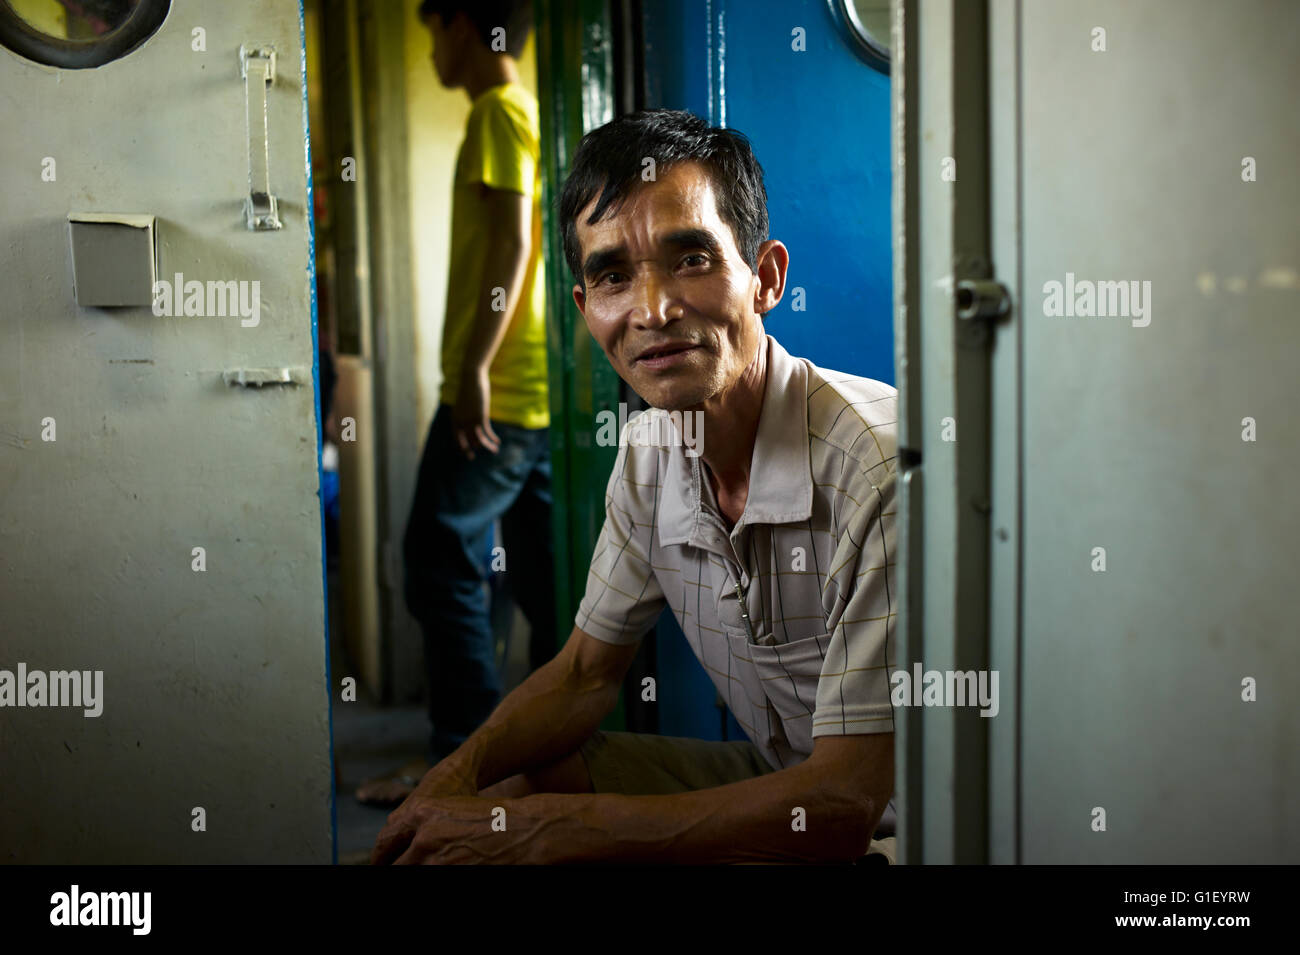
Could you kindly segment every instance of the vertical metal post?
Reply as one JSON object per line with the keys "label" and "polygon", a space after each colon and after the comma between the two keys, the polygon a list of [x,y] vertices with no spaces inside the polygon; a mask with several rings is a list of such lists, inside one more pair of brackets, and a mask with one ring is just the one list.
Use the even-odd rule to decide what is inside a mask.
{"label": "vertical metal post", "polygon": [[[987,11],[985,0],[948,0],[924,3],[901,0],[895,6],[895,126],[896,318],[900,391],[900,456],[903,468],[903,631],[897,665],[906,669],[919,662],[926,670],[985,671],[989,666],[989,451],[990,378],[988,318],[1002,307],[990,299],[988,130]],[[902,853],[907,862],[983,863],[988,860],[988,721],[972,705],[905,709],[899,743]]]}
{"label": "vertical metal post", "polygon": [[[614,64],[610,10],[606,0],[537,0],[535,7],[539,98],[544,176],[547,306],[556,588],[557,635],[562,642],[570,634],[595,543],[603,523],[605,488],[618,449],[595,446],[595,415],[602,410],[617,410],[621,381],[590,336],[571,296],[573,280],[563,253],[563,239],[555,212],[559,190],[568,174],[571,158],[583,134],[614,118]],[[621,702],[605,728],[622,728]]]}

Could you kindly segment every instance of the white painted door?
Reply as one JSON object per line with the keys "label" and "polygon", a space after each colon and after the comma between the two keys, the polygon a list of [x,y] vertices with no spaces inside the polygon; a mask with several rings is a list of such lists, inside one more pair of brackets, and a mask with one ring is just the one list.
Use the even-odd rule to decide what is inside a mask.
{"label": "white painted door", "polygon": [[[1296,412],[1300,358],[1300,191],[1297,186],[1300,5],[1290,0],[1067,3],[1020,4],[1023,353],[1022,623],[1023,683],[1020,855],[1025,862],[1170,863],[1279,863],[1300,861],[1300,829],[1294,795],[1300,787],[1300,710],[1292,694],[1300,657],[1296,579],[1300,556],[1300,418]],[[1075,284],[1075,315],[1054,316],[1049,283]],[[1130,302],[1113,302],[1106,281],[1126,283]],[[1088,283],[1098,295],[1088,315]]]}
{"label": "white painted door", "polygon": [[[332,776],[321,541],[313,268],[300,13],[297,0],[172,0],[160,27],[128,54],[97,67],[62,69],[0,47],[0,668],[26,704],[40,704],[34,672],[76,671],[86,678],[82,694],[102,679],[96,715],[64,702],[77,690],[69,676],[57,698],[48,688],[42,705],[0,706],[0,861],[25,863],[331,862]],[[54,0],[0,0],[49,32],[66,29],[73,16]],[[142,16],[152,1],[81,5]],[[150,282],[141,301],[141,277],[180,285],[165,289]],[[105,27],[78,22],[81,37]]]}
{"label": "white painted door", "polygon": [[[977,661],[1001,673],[999,714],[983,721],[948,709],[906,714],[903,824],[907,861],[1066,863],[1279,863],[1300,861],[1294,794],[1300,787],[1300,712],[1290,690],[1300,662],[1295,579],[1300,557],[1300,418],[1296,413],[1300,359],[1300,188],[1297,184],[1300,6],[1290,0],[1100,0],[1087,4],[1063,0],[901,0],[906,84],[895,101],[908,120],[900,138],[900,335],[906,415],[901,444],[916,456],[906,500],[906,659],[941,668]],[[1012,314],[991,326],[984,352],[961,342],[954,285],[982,270],[1010,290]]]}

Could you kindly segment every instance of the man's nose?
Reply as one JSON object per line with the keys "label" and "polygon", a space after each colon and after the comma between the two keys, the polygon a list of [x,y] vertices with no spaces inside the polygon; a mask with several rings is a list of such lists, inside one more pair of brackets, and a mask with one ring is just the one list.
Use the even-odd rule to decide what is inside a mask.
{"label": "man's nose", "polygon": [[637,298],[633,313],[633,321],[638,327],[653,328],[661,327],[674,318],[679,317],[680,308],[675,304],[673,284],[655,270],[647,270],[638,277],[636,282]]}

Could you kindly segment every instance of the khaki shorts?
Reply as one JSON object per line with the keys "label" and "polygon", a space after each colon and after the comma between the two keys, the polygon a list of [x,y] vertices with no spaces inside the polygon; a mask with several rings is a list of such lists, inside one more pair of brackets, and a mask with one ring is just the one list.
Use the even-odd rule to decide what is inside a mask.
{"label": "khaki shorts", "polygon": [[[749,741],[716,742],[687,738],[597,730],[580,748],[595,792],[634,795],[665,795],[717,787],[767,774],[773,771],[759,750]],[[871,841],[869,852],[860,862],[895,864],[896,839],[890,837]]]}

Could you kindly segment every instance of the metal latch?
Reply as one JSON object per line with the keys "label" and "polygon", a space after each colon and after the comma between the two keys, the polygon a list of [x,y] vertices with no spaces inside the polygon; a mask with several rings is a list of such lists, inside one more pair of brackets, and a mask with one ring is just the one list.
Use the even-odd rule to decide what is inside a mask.
{"label": "metal latch", "polygon": [[956,290],[957,316],[959,320],[995,320],[1009,314],[1012,302],[1009,291],[998,281],[991,279],[958,281]]}
{"label": "metal latch", "polygon": [[1001,283],[994,279],[969,279],[957,282],[955,291],[957,319],[965,332],[963,337],[972,344],[982,344],[987,340],[990,327],[1011,312],[1012,300],[1009,290]]}

